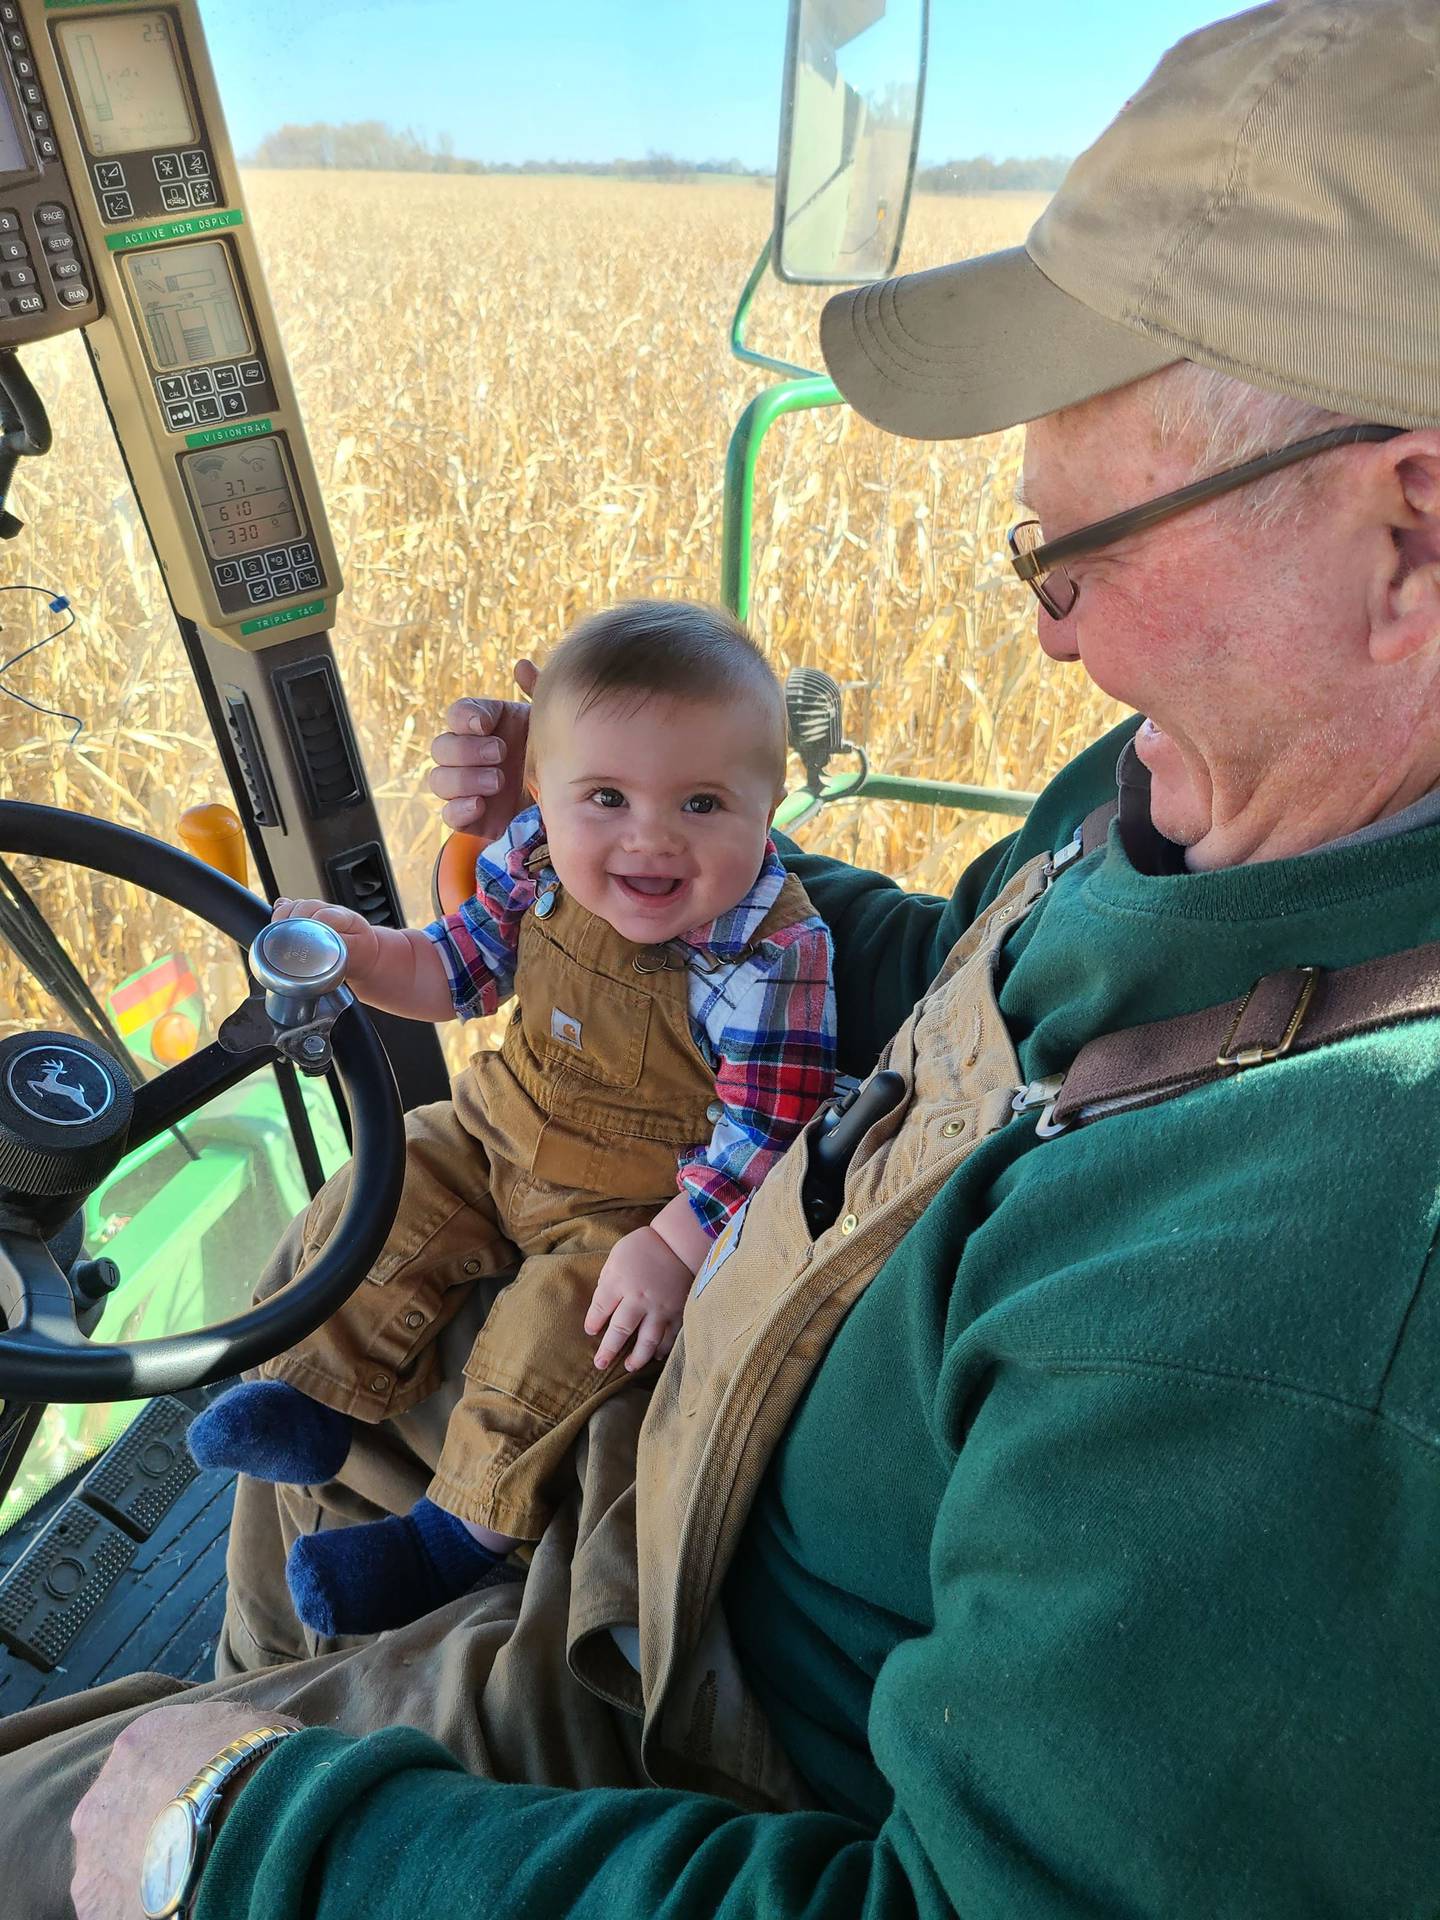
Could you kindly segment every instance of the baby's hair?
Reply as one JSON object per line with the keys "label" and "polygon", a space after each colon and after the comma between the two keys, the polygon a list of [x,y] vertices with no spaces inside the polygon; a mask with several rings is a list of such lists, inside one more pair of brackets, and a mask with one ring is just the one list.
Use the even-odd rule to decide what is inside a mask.
{"label": "baby's hair", "polygon": [[784,778],[786,735],[783,695],[770,665],[742,625],[725,610],[708,605],[675,601],[635,600],[589,616],[575,626],[545,662],[534,696],[535,731],[542,733],[547,715],[561,702],[572,702],[577,717],[599,702],[609,703],[632,695],[628,710],[637,710],[653,696],[687,700],[751,699],[764,716],[756,741],[761,750],[772,746],[777,784]]}

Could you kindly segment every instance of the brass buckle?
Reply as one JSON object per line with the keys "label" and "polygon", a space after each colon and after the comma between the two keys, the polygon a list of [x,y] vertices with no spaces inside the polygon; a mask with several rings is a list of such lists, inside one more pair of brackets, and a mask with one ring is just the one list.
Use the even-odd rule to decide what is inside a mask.
{"label": "brass buckle", "polygon": [[1302,1025],[1312,999],[1321,969],[1317,966],[1305,966],[1298,969],[1304,978],[1291,1018],[1278,1044],[1272,1047],[1257,1045],[1246,1047],[1232,1054],[1230,1050],[1239,1031],[1251,1000],[1266,976],[1255,982],[1245,996],[1216,1059],[1217,1068],[1232,1068],[1239,1071],[1277,1059],[1289,1051]]}

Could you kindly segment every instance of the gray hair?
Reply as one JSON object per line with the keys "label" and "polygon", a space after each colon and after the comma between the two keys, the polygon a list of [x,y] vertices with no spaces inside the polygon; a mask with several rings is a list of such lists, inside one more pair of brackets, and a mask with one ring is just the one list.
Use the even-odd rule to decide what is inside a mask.
{"label": "gray hair", "polygon": [[[1181,361],[1151,378],[1151,402],[1160,445],[1167,448],[1183,444],[1195,451],[1196,478],[1237,465],[1290,443],[1353,422],[1356,416],[1334,413],[1294,397],[1261,390],[1196,362]],[[1293,508],[1308,471],[1303,462],[1229,497],[1254,528],[1272,528]]]}

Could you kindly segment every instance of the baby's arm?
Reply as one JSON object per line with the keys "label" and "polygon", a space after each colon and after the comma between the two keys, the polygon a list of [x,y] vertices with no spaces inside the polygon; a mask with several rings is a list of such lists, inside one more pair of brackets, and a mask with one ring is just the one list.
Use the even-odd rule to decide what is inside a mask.
{"label": "baby's arm", "polygon": [[280,899],[274,905],[273,919],[308,918],[319,920],[339,933],[347,948],[346,982],[359,999],[369,1006],[406,1017],[434,1022],[456,1017],[446,970],[434,943],[418,930],[374,927],[355,911],[320,901]]}

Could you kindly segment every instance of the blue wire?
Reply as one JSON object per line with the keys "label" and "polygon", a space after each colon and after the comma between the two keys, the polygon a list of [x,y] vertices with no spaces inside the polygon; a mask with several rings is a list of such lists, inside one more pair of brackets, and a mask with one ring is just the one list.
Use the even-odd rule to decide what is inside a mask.
{"label": "blue wire", "polygon": [[46,598],[49,611],[54,613],[67,612],[69,617],[62,626],[29,645],[0,665],[0,692],[36,713],[74,723],[68,746],[73,748],[84,726],[83,718],[63,710],[50,708],[4,684],[4,676],[15,666],[51,641],[60,637],[76,624],[76,616],[67,597],[54,591],[31,583],[15,583],[0,587],[0,592],[34,591]]}

